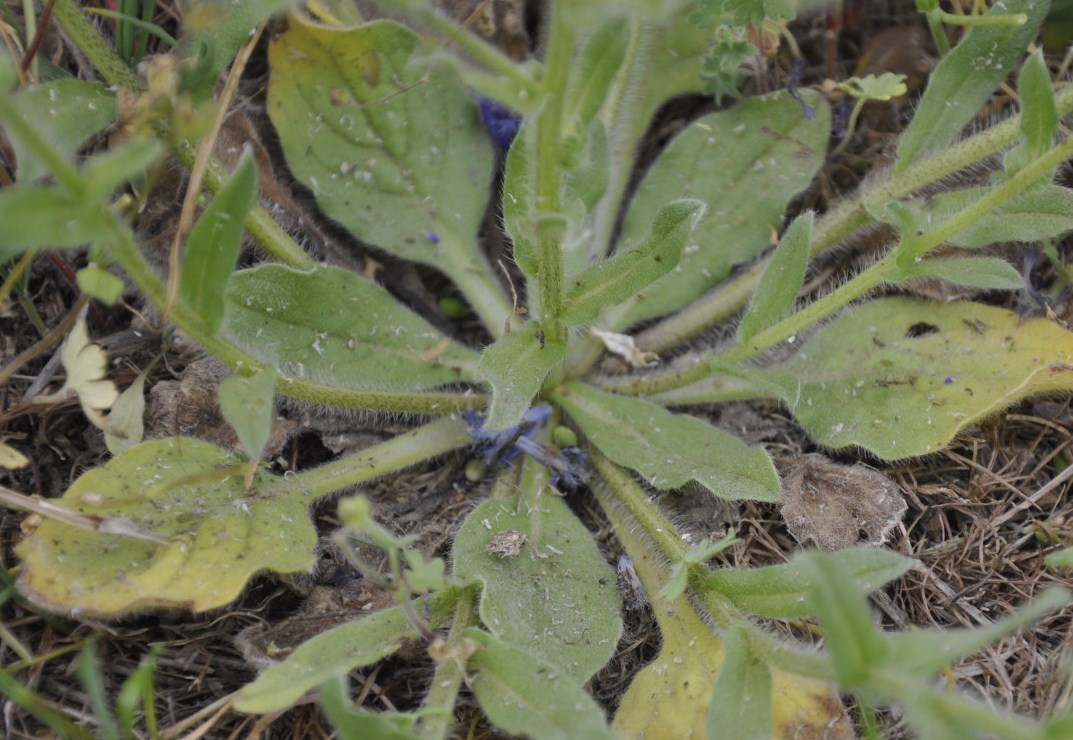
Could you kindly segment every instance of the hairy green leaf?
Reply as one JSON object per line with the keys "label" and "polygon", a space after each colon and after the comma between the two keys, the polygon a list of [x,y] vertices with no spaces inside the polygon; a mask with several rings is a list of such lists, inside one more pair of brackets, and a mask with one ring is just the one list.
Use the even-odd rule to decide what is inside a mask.
{"label": "hairy green leaf", "polygon": [[1024,280],[1020,273],[1006,260],[995,257],[965,257],[967,258],[929,259],[907,265],[903,272],[907,279],[916,278],[938,278],[959,285],[988,290],[1021,290],[1024,286]]}
{"label": "hairy green leaf", "polygon": [[809,212],[797,217],[787,229],[754,292],[748,308],[738,327],[738,343],[744,343],[761,331],[774,325],[788,316],[794,307],[797,295],[803,284],[808,263],[814,214]]}
{"label": "hairy green leaf", "polygon": [[226,285],[235,267],[241,247],[245,218],[255,201],[257,184],[256,165],[251,151],[248,147],[243,153],[231,177],[215,195],[191,230],[187,240],[181,272],[179,291],[184,300],[196,311],[212,331],[218,331],[223,323],[225,306],[224,295]]}
{"label": "hairy green leaf", "polygon": [[938,305],[924,300],[900,297],[877,300],[854,306],[813,336],[796,356],[778,368],[803,378],[801,400],[793,413],[812,438],[824,446],[836,449],[859,445],[883,459],[894,460],[932,453],[945,448],[960,430],[1032,395],[1073,390],[1073,333],[1046,319],[1024,319],[1015,312],[967,301]]}
{"label": "hairy green leaf", "polygon": [[677,266],[686,243],[705,210],[704,203],[693,199],[683,199],[666,204],[656,216],[647,239],[628,251],[619,253],[604,262],[592,266],[573,278],[573,284],[567,292],[563,320],[569,325],[583,324],[593,321],[607,309],[635,297],[642,290]]}
{"label": "hairy green leaf", "polygon": [[1059,119],[1056,107],[1050,74],[1043,59],[1042,49],[1037,49],[1025,62],[1021,70],[1018,88],[1022,105],[1021,127],[1025,140],[1024,144],[1026,161],[1042,156],[1051,146],[1058,131]]}
{"label": "hairy green leaf", "polygon": [[694,480],[720,498],[774,501],[778,499],[780,488],[779,479],[771,460],[762,448],[748,446],[737,438],[695,417],[673,413],[649,401],[608,393],[578,382],[568,382],[554,393],[554,397],[576,422],[592,443],[614,462],[637,471],[652,485],[661,489],[678,488]]}
{"label": "hairy green leaf", "polygon": [[359,738],[370,740],[417,740],[418,736],[410,730],[416,719],[415,715],[398,713],[388,715],[354,708],[349,695],[349,682],[345,675],[337,675],[320,686],[317,696],[319,704],[331,721],[341,739],[352,740]]}
{"label": "hairy green leaf", "polygon": [[691,243],[676,270],[656,282],[645,293],[645,300],[632,304],[628,312],[618,318],[612,328],[618,330],[634,322],[679,309],[722,281],[734,265],[753,259],[770,244],[781,225],[784,212],[791,198],[807,186],[824,159],[830,122],[829,106],[819,94],[802,91],[805,101],[813,110],[812,118],[807,117],[800,103],[784,92],[749,99],[732,109],[713,113],[694,122],[670,143],[648,172],[629,206],[619,251],[627,250],[645,239],[657,213],[670,197],[697,198],[709,206],[693,233]]}
{"label": "hairy green leaf", "polygon": [[551,369],[561,362],[565,353],[565,344],[548,342],[545,338],[538,321],[530,321],[501,338],[482,353],[475,372],[476,379],[489,383],[492,387],[492,400],[484,427],[489,430],[501,430],[516,425],[531,405],[534,398]]}
{"label": "hairy green leaf", "polygon": [[[1012,197],[990,213],[948,239],[950,245],[967,248],[975,248],[1001,242],[1030,242],[1053,238],[1073,230],[1073,190],[1053,184],[1026,191]],[[948,219],[986,194],[987,188],[974,188],[943,193],[935,197],[929,205],[919,210],[918,223],[939,223]]]}
{"label": "hairy green leaf", "polygon": [[565,99],[570,115],[579,126],[586,127],[595,116],[607,97],[609,89],[618,73],[626,54],[631,22],[626,16],[608,18],[587,40],[585,46],[572,70]]}
{"label": "hairy green leaf", "polygon": [[[267,669],[253,682],[241,690],[235,699],[234,706],[238,711],[250,713],[267,713],[282,710],[296,703],[303,695],[339,675],[344,675],[356,668],[369,665],[399,649],[403,641],[420,637],[402,605],[398,605],[354,619],[315,636],[298,647],[283,661]],[[450,611],[436,601],[429,626],[434,629],[445,620]],[[416,607],[424,613],[424,607],[417,603]]]}
{"label": "hairy green leaf", "polygon": [[477,235],[488,197],[493,168],[493,147],[480,125],[478,110],[451,65],[441,64],[431,68],[411,63],[420,37],[395,22],[377,21],[348,29],[327,28],[292,18],[286,31],[274,38],[269,48],[270,77],[268,110],[291,170],[311,190],[323,211],[359,237],[397,256],[440,269],[459,285],[491,330],[498,332],[510,309],[478,245]]}
{"label": "hairy green leaf", "polygon": [[814,584],[813,597],[831,652],[831,657],[839,685],[844,689],[865,686],[870,672],[887,661],[890,654],[890,647],[872,621],[866,601],[850,579],[848,567],[819,550],[802,554],[801,560],[813,573]]}
{"label": "hairy green leaf", "polygon": [[[611,658],[621,632],[621,600],[615,587],[614,572],[601,556],[590,534],[558,496],[549,492],[486,500],[470,513],[455,538],[452,557],[454,575],[467,581],[479,581],[482,585],[479,610],[482,623],[494,636],[551,664],[578,684],[584,683]],[[508,537],[521,545],[516,555],[505,555],[492,544]]]}
{"label": "hairy green leaf", "polygon": [[99,203],[105,203],[117,188],[143,176],[146,172],[163,154],[164,148],[158,140],[138,138],[111,149],[87,160],[81,171],[82,179],[88,198]]}
{"label": "hairy green leaf", "polygon": [[581,682],[569,674],[563,675],[560,667],[542,660],[538,654],[501,640],[481,630],[469,628],[465,636],[479,645],[480,649],[472,655],[467,664],[474,672],[470,685],[482,708],[495,725],[513,734],[529,736],[541,740],[566,740],[570,738],[585,738],[613,740],[617,736],[608,728],[602,711],[586,693]]}
{"label": "hairy green leaf", "polygon": [[305,273],[278,265],[265,265],[235,273],[227,284],[224,336],[255,358],[278,369],[281,374],[310,378],[344,387],[377,389],[426,388],[469,378],[469,371],[477,359],[474,353],[448,340],[436,329],[399,304],[381,287],[340,268],[321,267]]}
{"label": "hairy green leaf", "polygon": [[[24,117],[32,123],[61,157],[69,159],[87,138],[112,123],[116,117],[116,95],[97,83],[68,79],[33,86],[15,95],[15,102]],[[16,156],[18,181],[27,185],[50,173],[30,152],[16,133],[8,129],[4,132],[10,139]]]}
{"label": "hairy green leaf", "polygon": [[987,14],[1027,13],[1028,22],[1019,26],[977,26],[949,53],[942,59],[931,75],[928,86],[898,146],[898,162],[896,169],[900,170],[929,153],[949,144],[974,117],[984,103],[1022,59],[1026,48],[1037,32],[1050,4],[1048,0],[1008,0],[992,7]]}
{"label": "hairy green leaf", "polygon": [[[815,578],[799,553],[790,563],[754,568],[722,568],[712,571],[705,583],[705,589],[711,588],[742,609],[762,616],[785,619],[810,617],[816,615],[816,606],[812,594]],[[831,553],[831,557],[839,561],[846,570],[851,583],[861,593],[869,593],[900,577],[912,567],[913,561],[890,551],[876,548],[853,548]]]}

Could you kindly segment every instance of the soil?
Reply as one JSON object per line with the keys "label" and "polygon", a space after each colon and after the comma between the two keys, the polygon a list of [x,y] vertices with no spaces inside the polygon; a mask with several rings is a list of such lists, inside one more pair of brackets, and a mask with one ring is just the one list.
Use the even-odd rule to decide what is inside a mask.
{"label": "soil", "polygon": [[[866,539],[917,559],[917,568],[871,597],[876,620],[889,629],[977,626],[1001,618],[1051,584],[1069,581],[1063,571],[1044,567],[1043,555],[1073,540],[1073,498],[1067,476],[1055,477],[1073,456],[1073,415],[1068,398],[1028,401],[963,436],[943,453],[890,466],[849,454],[823,459],[784,410],[774,404],[730,404],[714,411],[714,421],[769,449],[783,474],[801,490],[835,490],[848,476],[884,476],[898,512],[878,512],[867,532],[818,529],[803,494],[792,517],[775,505],[718,505],[690,490],[664,494],[661,499],[683,529],[705,537],[732,524],[743,543],[723,554],[725,565],[748,566],[785,562],[806,541],[828,544]],[[43,700],[93,729],[94,713],[73,665],[86,641],[95,640],[106,693],[112,697],[153,645],[159,650],[155,686],[157,723],[167,737],[328,738],[333,731],[314,703],[304,703],[278,716],[252,717],[229,711],[225,699],[256,676],[257,670],[312,633],[385,604],[383,593],[349,572],[325,538],[319,567],[303,579],[258,578],[234,604],[209,614],[149,613],[107,624],[60,618],[37,611],[12,589],[17,563],[12,550],[27,523],[21,513],[0,509],[0,552],[8,569],[0,571],[0,665]],[[34,393],[63,381],[52,358],[63,332],[43,340],[79,299],[70,277],[81,258],[65,253],[41,255],[34,262],[25,288],[0,316],[3,335],[2,435],[32,460],[26,468],[2,474],[3,486],[22,492],[58,497],[79,474],[109,459],[99,432],[86,423],[76,402],[42,408],[28,402]],[[195,434],[225,445],[235,444],[213,404],[218,369],[179,337],[153,330],[153,316],[131,295],[129,303],[112,309],[90,304],[90,332],[109,350],[112,377],[122,389],[150,365],[148,435]],[[430,272],[399,263],[360,244],[319,216],[307,195],[288,177],[262,113],[264,55],[252,59],[229,132],[241,140],[259,140],[263,198],[280,205],[281,218],[319,257],[374,276],[403,301],[446,329],[478,345],[484,338],[477,327],[452,323],[437,306],[450,287]],[[913,94],[921,90],[935,51],[911,2],[844,2],[842,15],[822,15],[796,23],[792,30],[808,63],[795,84],[808,86],[853,73],[892,71],[909,75]],[[1070,609],[1065,609],[951,667],[947,677],[962,690],[1034,717],[1069,710],[1071,693],[1064,662],[1073,641]],[[416,467],[367,488],[379,518],[396,533],[416,535],[426,555],[445,555],[458,524],[486,491],[463,474],[468,456],[457,454]],[[407,420],[335,418],[300,406],[285,406],[269,458],[277,471],[303,469],[392,436]],[[910,109],[894,103],[869,105],[847,149],[832,160],[796,207],[823,210],[887,161]],[[377,710],[414,710],[428,687],[433,662],[417,644],[351,678],[359,704]],[[626,629],[615,658],[591,683],[592,693],[611,713],[634,675],[659,649],[659,637],[648,606],[626,612]],[[538,52],[539,1],[495,1],[503,46],[516,56]],[[157,186],[156,208],[138,224],[150,248],[169,243],[186,184],[178,169]],[[650,156],[687,120],[711,102],[688,98],[666,108],[644,145]],[[839,251],[814,273],[816,291],[868,257],[874,234]],[[594,533],[612,564],[620,555],[597,508],[584,489],[566,499]],[[9,699],[3,699],[3,736],[14,739],[50,736],[30,714]],[[498,737],[464,691],[455,736]],[[751,86],[754,91],[790,83],[792,64],[777,55]],[[58,34],[49,33],[41,50],[52,62],[77,72],[81,63]],[[324,538],[338,527],[332,501],[313,512]],[[909,737],[896,709],[880,715],[885,736]],[[485,231],[490,251],[507,248],[491,211]],[[445,3],[460,19],[469,17],[482,0]],[[771,627],[808,640],[808,625],[772,623]],[[160,6],[157,20],[173,30],[176,9]],[[1006,93],[995,97],[993,111],[1010,103]]]}

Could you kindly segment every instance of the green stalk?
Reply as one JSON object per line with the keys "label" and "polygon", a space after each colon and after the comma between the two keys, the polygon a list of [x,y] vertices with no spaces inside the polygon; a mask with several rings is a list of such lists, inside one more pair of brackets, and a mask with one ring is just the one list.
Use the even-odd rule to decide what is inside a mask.
{"label": "green stalk", "polygon": [[290,479],[293,484],[309,496],[311,500],[335,493],[341,490],[361,484],[416,463],[468,445],[472,443],[466,423],[459,418],[444,418],[399,435],[387,441],[343,458],[297,474]]}
{"label": "green stalk", "polygon": [[[840,287],[801,309],[782,321],[760,332],[748,341],[712,358],[716,362],[724,365],[740,363],[753,358],[807,329],[886,282],[896,282],[907,277],[899,263],[918,259],[991,212],[1010,198],[1024,191],[1073,155],[1073,136],[1064,142],[1032,161],[1006,181],[988,190],[984,196],[923,235],[910,239],[902,246]],[[718,367],[706,361],[684,369],[642,378],[628,378],[600,385],[606,390],[639,395],[654,394],[683,387],[718,372]]]}
{"label": "green stalk", "polygon": [[120,88],[125,88],[138,92],[144,90],[144,86],[139,78],[118,55],[112,46],[87,19],[74,0],[57,0],[54,10],[54,17],[102,77],[111,85]]}
{"label": "green stalk", "polygon": [[538,279],[540,299],[542,328],[548,341],[555,343],[566,342],[566,328],[561,319],[563,311],[563,278],[562,239],[564,228],[560,212],[560,195],[562,171],[562,153],[561,146],[565,92],[573,57],[574,31],[567,17],[565,4],[561,0],[550,5],[549,41],[543,90],[543,104],[536,118],[535,175],[535,194],[538,216],[537,234],[540,268]]}
{"label": "green stalk", "polygon": [[[590,445],[585,452],[607,486],[593,486],[593,492],[613,527],[617,537],[634,559],[639,575],[651,562],[682,561],[686,553],[685,541],[676,527],[650,499],[649,495],[629,473],[606,458]],[[690,586],[717,625],[723,629],[738,625],[745,630],[754,654],[761,657],[770,665],[786,671],[827,681],[832,681],[833,672],[828,658],[811,650],[775,639],[754,624],[720,593],[705,586],[707,567],[695,566],[690,569]],[[647,578],[646,589],[656,581],[662,586],[668,579],[662,578]],[[653,607],[658,619],[661,610],[655,603]],[[683,607],[693,608],[688,601],[682,601]],[[653,590],[648,597],[657,598]],[[658,553],[651,553],[653,544]]]}
{"label": "green stalk", "polygon": [[[464,657],[449,655],[437,663],[417,729],[418,737],[428,740],[443,740],[456,723],[454,708],[464,677]],[[449,648],[464,650],[463,635],[466,629],[476,624],[476,588],[467,588],[461,591],[455,606],[454,618],[447,641]]]}
{"label": "green stalk", "polygon": [[[905,171],[878,181],[863,188],[857,196],[843,202],[828,212],[817,222],[810,251],[812,258],[822,254],[857,230],[874,222],[864,204],[881,204],[907,196],[992,155],[1014,142],[1020,134],[1021,118],[1018,114],[984,131],[909,166]],[[637,336],[637,343],[644,350],[662,353],[700,334],[735,314],[746,305],[769,262],[770,257],[758,262],[734,280],[728,282],[676,314],[664,320]],[[1055,90],[1055,101],[1060,117],[1073,112],[1073,85],[1063,85]]]}

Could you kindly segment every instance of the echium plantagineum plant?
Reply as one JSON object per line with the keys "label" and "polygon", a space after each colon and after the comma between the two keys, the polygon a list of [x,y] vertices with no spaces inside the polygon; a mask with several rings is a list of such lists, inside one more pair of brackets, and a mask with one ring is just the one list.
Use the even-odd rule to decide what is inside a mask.
{"label": "echium plantagineum plant", "polygon": [[[536,737],[851,736],[839,693],[856,693],[868,705],[898,702],[923,736],[1060,737],[1070,719],[1029,720],[930,687],[946,665],[1069,600],[1063,593],[1044,593],[1014,616],[986,630],[886,633],[873,626],[863,596],[908,570],[911,561],[882,549],[802,554],[784,566],[710,569],[706,561],[733,540],[690,542],[664,514],[652,493],[689,485],[719,498],[777,502],[781,484],[768,453],[676,407],[747,398],[779,398],[816,443],[828,448],[859,447],[886,461],[937,452],[966,426],[1026,396],[1073,388],[1073,334],[1060,325],[980,303],[868,296],[878,288],[926,277],[983,290],[1024,290],[1022,275],[1005,260],[968,251],[994,243],[1052,240],[1073,228],[1073,192],[1054,183],[1056,169],[1073,154],[1073,140],[1059,137],[1059,118],[1073,110],[1073,88],[1052,86],[1040,53],[1026,54],[1049,5],[1041,0],[1010,0],[990,12],[940,63],[898,148],[896,164],[826,214],[785,215],[824,162],[832,121],[826,98],[807,88],[752,97],[694,120],[670,141],[626,198],[640,139],[661,105],[684,92],[734,92],[749,28],[784,26],[795,15],[796,2],[552,0],[545,4],[543,60],[517,63],[421,1],[383,3],[427,36],[391,20],[362,21],[344,2],[279,18],[268,46],[268,109],[289,167],[328,217],[384,252],[440,270],[456,286],[490,338],[483,350],[461,344],[403,306],[378,284],[308,257],[255,205],[256,169],[247,155],[229,176],[210,161],[205,182],[214,193],[166,283],[138,248],[115,190],[159,163],[164,148],[190,164],[196,148],[155,104],[168,94],[177,110],[195,70],[213,77],[237,51],[249,30],[287,4],[246,2],[189,45],[179,87],[146,90],[87,25],[72,0],[57,0],[56,16],[110,84],[138,94],[152,133],[73,165],[76,145],[115,114],[115,95],[103,86],[61,80],[14,93],[14,67],[4,62],[0,117],[20,156],[20,181],[0,193],[4,259],[41,247],[93,246],[86,285],[106,284],[100,266],[117,266],[170,321],[235,371],[220,390],[223,411],[237,428],[245,457],[188,437],[142,441],[78,479],[21,547],[20,590],[43,608],[104,619],[155,606],[203,611],[231,602],[256,572],[294,573],[311,568],[316,535],[307,513],[310,502],[453,450],[471,446],[492,461],[491,495],[470,512],[453,542],[449,573],[379,527],[359,496],[339,507],[346,525],[388,551],[398,604],[314,637],[239,693],[233,707],[247,713],[279,712],[315,689],[338,727],[437,739],[451,731],[458,692],[465,683],[496,727]],[[275,395],[336,409],[414,414],[413,431],[314,469],[278,478],[260,467]],[[615,574],[560,493],[594,496],[651,599],[663,642],[659,656],[636,675],[611,724],[583,687],[613,656],[623,625]],[[439,629],[435,674],[421,710],[388,716],[351,708],[341,677]],[[886,222],[898,236],[874,264],[811,303],[797,302],[809,262],[858,230]],[[509,286],[479,247],[478,230],[495,176],[496,146],[506,146],[501,217],[517,270]],[[1018,68],[1021,111],[953,144],[999,84]],[[756,626],[751,617],[820,619],[828,652],[784,641]],[[34,126],[35,111],[92,100],[106,112],[59,137]],[[1001,153],[989,183],[922,200],[913,195]],[[236,271],[242,221],[275,262]],[[521,118],[516,138],[496,143],[482,126],[481,109],[503,135],[502,108]],[[93,372],[69,384],[105,430],[114,422],[90,401]],[[696,339],[741,311],[734,337],[713,348]],[[599,359],[613,354],[629,371],[604,375]],[[931,254],[941,244],[963,247],[954,257]],[[846,86],[860,96],[875,79]],[[69,351],[69,375],[85,353]]]}

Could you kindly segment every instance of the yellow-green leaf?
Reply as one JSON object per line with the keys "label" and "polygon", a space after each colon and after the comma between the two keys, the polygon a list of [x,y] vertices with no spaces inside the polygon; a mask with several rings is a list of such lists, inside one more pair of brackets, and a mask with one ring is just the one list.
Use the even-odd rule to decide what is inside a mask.
{"label": "yellow-green leaf", "polygon": [[932,453],[944,448],[964,427],[984,419],[1031,395],[1073,391],[1073,333],[1044,318],[1024,319],[1017,313],[973,302],[937,303],[901,296],[853,306],[809,340],[800,353],[780,368],[802,377],[802,393],[794,415],[814,440],[830,448],[861,446],[884,459],[893,460]]}
{"label": "yellow-green leaf", "polygon": [[201,611],[225,605],[238,596],[251,576],[261,571],[294,572],[311,568],[316,534],[306,512],[308,499],[292,485],[257,472],[252,493],[245,492],[241,459],[209,443],[189,438],[171,438],[142,443],[79,478],[55,505],[104,521],[121,521],[166,540],[164,544],[129,536],[84,530],[50,519],[19,544],[17,551],[23,562],[19,590],[44,609],[95,617],[115,617],[152,607],[169,606]]}

